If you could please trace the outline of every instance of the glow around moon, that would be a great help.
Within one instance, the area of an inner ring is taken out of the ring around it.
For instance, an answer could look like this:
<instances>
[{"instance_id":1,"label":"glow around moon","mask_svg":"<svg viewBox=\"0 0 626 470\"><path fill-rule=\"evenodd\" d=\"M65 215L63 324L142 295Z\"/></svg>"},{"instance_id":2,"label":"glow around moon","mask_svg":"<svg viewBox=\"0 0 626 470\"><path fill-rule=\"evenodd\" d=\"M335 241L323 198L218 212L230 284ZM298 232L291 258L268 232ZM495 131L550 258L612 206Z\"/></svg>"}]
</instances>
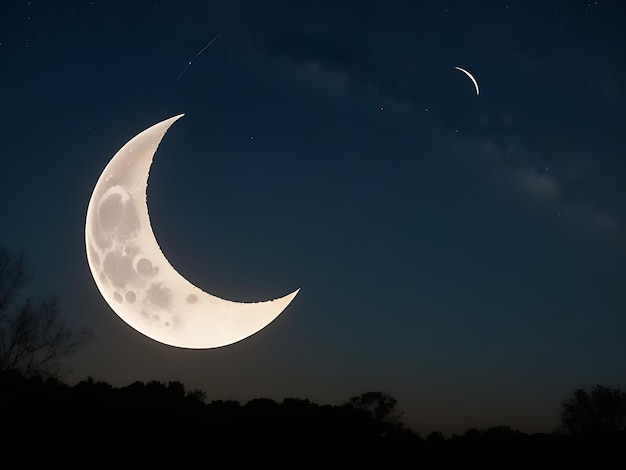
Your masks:
<instances>
[{"instance_id":1,"label":"glow around moon","mask_svg":"<svg viewBox=\"0 0 626 470\"><path fill-rule=\"evenodd\" d=\"M161 122L140 133L121 148L108 163L96 184L87 209L85 236L88 263L98 289L106 301L119 317L136 330L157 341L173 346L198 349L225 346L241 340L259 331L275 319L290 303L297 294L299 289L283 297L263 302L243 303L223 299L210 294L191 284L172 267L160 249L150 224L146 196L149 169L158 146L170 126L183 114Z\"/></svg>"},{"instance_id":2,"label":"glow around moon","mask_svg":"<svg viewBox=\"0 0 626 470\"><path fill-rule=\"evenodd\" d=\"M477 95L479 95L479 87L477 82L473 75L468 71L458 66L454 68L466 74L472 81L474 85L476 92Z\"/></svg>"}]
</instances>

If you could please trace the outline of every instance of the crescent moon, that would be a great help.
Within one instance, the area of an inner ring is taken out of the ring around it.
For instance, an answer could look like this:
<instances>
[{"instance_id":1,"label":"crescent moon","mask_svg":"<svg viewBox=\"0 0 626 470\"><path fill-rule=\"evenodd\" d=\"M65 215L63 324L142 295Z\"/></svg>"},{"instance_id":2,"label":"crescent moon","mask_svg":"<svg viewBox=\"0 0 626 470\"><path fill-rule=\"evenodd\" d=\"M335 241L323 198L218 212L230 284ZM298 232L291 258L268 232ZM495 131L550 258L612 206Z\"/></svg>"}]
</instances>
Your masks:
<instances>
[{"instance_id":1,"label":"crescent moon","mask_svg":"<svg viewBox=\"0 0 626 470\"><path fill-rule=\"evenodd\" d=\"M102 296L115 313L131 327L158 342L177 347L195 349L216 348L237 342L259 331L280 315L298 293L299 289L283 297L263 302L249 303L235 302L214 296L191 284L172 267L160 249L149 221L146 193L149 170L157 147L170 126L184 114L180 114L156 124L134 137L115 154L98 179L89 202L86 216L85 235L87 258L91 273Z\"/></svg>"},{"instance_id":2,"label":"crescent moon","mask_svg":"<svg viewBox=\"0 0 626 470\"><path fill-rule=\"evenodd\" d=\"M472 81L474 85L476 92L477 95L479 95L479 87L477 82L473 75L468 71L458 66L454 68L466 74Z\"/></svg>"}]
</instances>

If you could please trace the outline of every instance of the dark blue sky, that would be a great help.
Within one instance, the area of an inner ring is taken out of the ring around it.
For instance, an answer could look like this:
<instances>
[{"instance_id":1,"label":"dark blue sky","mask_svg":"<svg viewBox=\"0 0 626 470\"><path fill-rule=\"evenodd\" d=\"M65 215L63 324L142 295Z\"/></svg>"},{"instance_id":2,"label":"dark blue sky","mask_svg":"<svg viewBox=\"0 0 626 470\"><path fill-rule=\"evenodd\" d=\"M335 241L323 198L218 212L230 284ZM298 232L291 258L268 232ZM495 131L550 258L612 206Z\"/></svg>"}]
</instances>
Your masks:
<instances>
[{"instance_id":1,"label":"dark blue sky","mask_svg":"<svg viewBox=\"0 0 626 470\"><path fill-rule=\"evenodd\" d=\"M0 15L0 245L27 253L35 294L58 294L68 322L92 328L96 339L73 359L71 381L91 376L121 386L135 380L177 380L206 391L209 399L307 398L320 403L340 403L361 392L380 389L397 397L405 422L417 431L461 432L468 428L506 424L526 432L549 431L557 424L560 403L575 389L597 384L626 388L625 228L626 8L618 1L554 1L466 2L364 1L221 1L197 2L2 2ZM180 113L187 114L168 131L154 159L147 190L151 221L162 250L176 269L197 286L220 297L243 301L265 300L302 289L290 307L267 328L238 344L214 350L179 350L150 340L123 323L101 298L86 263L83 225L90 194L105 164L124 143L150 125ZM176 80L189 60L217 34L222 35ZM470 69L481 87L477 97L470 80L454 66Z\"/></svg>"}]
</instances>

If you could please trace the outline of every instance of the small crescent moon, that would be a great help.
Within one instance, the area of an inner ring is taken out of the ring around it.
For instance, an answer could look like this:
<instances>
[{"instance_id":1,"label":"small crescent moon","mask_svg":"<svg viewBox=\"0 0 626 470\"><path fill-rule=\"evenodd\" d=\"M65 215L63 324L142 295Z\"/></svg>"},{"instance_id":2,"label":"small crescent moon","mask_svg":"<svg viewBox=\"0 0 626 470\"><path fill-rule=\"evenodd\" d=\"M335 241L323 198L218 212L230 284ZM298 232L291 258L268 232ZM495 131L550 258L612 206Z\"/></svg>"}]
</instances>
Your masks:
<instances>
[{"instance_id":1,"label":"small crescent moon","mask_svg":"<svg viewBox=\"0 0 626 470\"><path fill-rule=\"evenodd\" d=\"M88 205L85 228L87 259L93 277L102 296L117 315L134 329L159 342L178 347L195 349L216 348L237 342L259 331L275 319L290 303L298 293L299 289L283 297L263 302L243 303L223 299L207 293L190 283L172 267L160 249L149 221L146 193L149 169L158 146L170 126L183 114L160 122L142 132L128 142L115 154L99 177Z\"/></svg>"},{"instance_id":2,"label":"small crescent moon","mask_svg":"<svg viewBox=\"0 0 626 470\"><path fill-rule=\"evenodd\" d=\"M468 71L458 66L454 68L466 74L472 81L474 85L476 92L477 95L479 95L479 87L477 82L473 75Z\"/></svg>"}]
</instances>

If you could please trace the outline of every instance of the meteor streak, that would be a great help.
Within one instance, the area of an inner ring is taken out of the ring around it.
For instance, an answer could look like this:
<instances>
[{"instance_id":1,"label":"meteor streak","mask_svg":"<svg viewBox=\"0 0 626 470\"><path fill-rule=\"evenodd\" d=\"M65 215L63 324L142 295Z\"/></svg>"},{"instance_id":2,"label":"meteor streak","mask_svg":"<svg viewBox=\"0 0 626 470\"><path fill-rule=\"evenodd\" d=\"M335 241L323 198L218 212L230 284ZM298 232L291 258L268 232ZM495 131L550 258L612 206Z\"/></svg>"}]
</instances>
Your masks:
<instances>
[{"instance_id":1,"label":"meteor streak","mask_svg":"<svg viewBox=\"0 0 626 470\"><path fill-rule=\"evenodd\" d=\"M205 51L215 40L221 36L219 33L216 37L215 37L198 52L188 63L182 71L178 77L177 80L179 80L185 72L195 59Z\"/></svg>"}]
</instances>

